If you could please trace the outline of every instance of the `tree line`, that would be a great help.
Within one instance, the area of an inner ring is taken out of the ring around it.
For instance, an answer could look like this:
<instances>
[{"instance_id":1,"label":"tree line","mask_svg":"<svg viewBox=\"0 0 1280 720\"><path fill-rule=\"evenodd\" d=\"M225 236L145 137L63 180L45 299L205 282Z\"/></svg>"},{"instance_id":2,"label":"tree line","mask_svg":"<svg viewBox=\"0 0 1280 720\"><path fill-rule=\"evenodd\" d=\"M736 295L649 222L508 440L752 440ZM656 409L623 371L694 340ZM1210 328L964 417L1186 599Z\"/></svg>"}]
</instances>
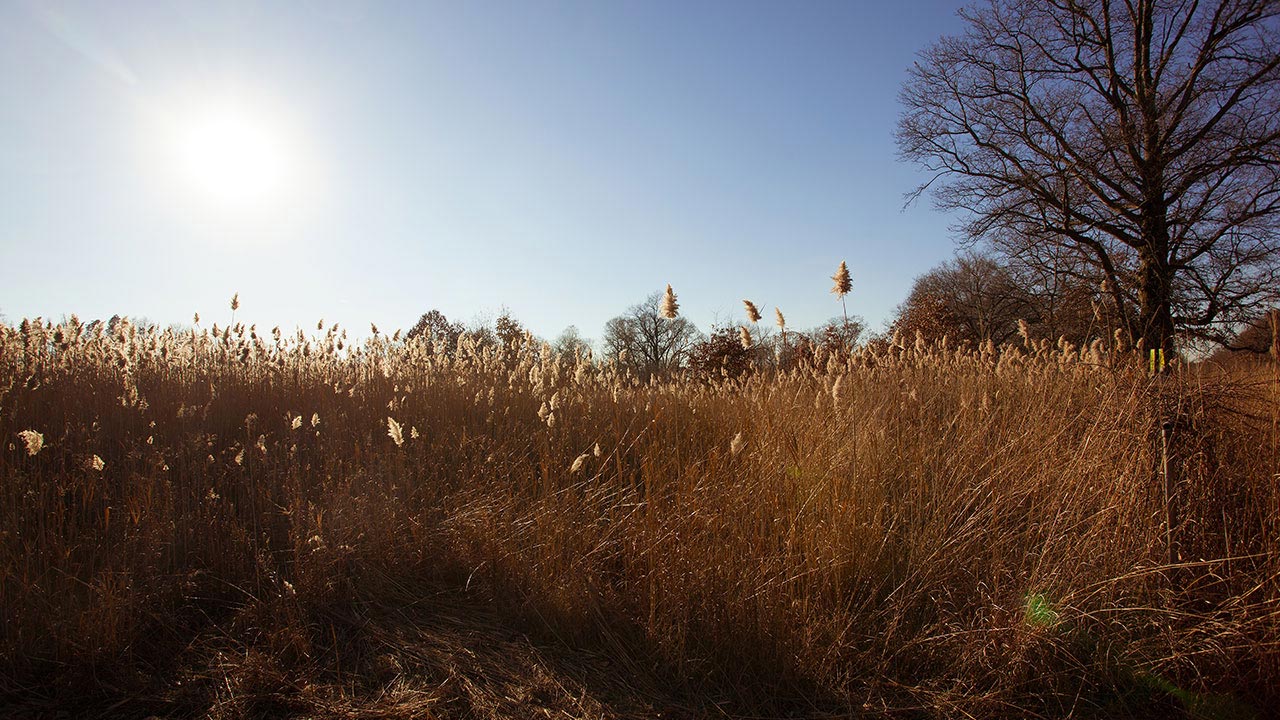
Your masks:
<instances>
[{"instance_id":1,"label":"tree line","mask_svg":"<svg viewBox=\"0 0 1280 720\"><path fill-rule=\"evenodd\" d=\"M583 337L576 326L570 326L552 341L533 336L509 311L503 311L493 323L474 323L470 327L450 320L436 308L424 313L404 336L405 342L421 342L442 353L453 354L460 343L511 351L527 346L557 354L566 361L578 358L592 361L616 363L642 379L685 371L707 379L737 377L749 372L792 366L807 361L823 353L852 352L865 332L865 321L859 317L834 318L816 328L800 331L788 328L779 310L775 324L755 322L716 325L705 333L690 320L680 315L663 316L663 294L657 291L606 322L598 346Z\"/></svg>"}]
</instances>

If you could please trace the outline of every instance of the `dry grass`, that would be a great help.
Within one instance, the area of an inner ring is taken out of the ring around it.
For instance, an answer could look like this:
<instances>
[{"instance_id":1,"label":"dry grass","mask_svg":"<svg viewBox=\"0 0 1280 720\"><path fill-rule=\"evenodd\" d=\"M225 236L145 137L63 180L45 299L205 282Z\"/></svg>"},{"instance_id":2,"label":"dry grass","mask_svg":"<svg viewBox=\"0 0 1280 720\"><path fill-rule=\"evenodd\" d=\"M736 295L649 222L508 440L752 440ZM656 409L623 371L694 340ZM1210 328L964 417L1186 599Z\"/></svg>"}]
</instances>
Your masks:
<instances>
[{"instance_id":1,"label":"dry grass","mask_svg":"<svg viewBox=\"0 0 1280 720\"><path fill-rule=\"evenodd\" d=\"M534 706L567 716L899 714L909 716L1161 716L1176 712L1231 718L1280 704L1280 506L1275 365L1147 378L1139 364L1103 350L1037 345L1003 352L895 345L731 383L637 382L612 366L550 356L528 345L518 353L398 343L381 334L354 350L336 327L319 336L260 337L241 327L181 334L141 332L123 324L113 335L33 322L0 330L0 603L0 695L28 707L69 696L124 711L223 716L518 717ZM502 639L503 628L518 628L533 640Z\"/></svg>"}]
</instances>

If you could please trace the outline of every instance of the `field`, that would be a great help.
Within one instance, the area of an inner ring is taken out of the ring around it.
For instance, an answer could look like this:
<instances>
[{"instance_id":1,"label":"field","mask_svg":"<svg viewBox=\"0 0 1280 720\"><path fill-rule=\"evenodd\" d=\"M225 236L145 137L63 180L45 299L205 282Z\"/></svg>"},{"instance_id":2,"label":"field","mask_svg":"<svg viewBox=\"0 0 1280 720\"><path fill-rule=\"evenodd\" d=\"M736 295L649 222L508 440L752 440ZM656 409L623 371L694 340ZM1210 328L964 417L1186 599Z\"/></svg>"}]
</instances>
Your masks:
<instances>
[{"instance_id":1,"label":"field","mask_svg":"<svg viewBox=\"0 0 1280 720\"><path fill-rule=\"evenodd\" d=\"M906 343L819 357L804 366L714 383L679 377L643 382L607 362L553 356L536 343L447 347L378 336L353 349L336 326L286 337L238 327L163 332L34 322L0 329L0 711L10 715L302 717L1003 717L1263 717L1280 705L1280 376L1273 361L1186 368L1154 377L1136 353L1033 342L996 351Z\"/></svg>"}]
</instances>

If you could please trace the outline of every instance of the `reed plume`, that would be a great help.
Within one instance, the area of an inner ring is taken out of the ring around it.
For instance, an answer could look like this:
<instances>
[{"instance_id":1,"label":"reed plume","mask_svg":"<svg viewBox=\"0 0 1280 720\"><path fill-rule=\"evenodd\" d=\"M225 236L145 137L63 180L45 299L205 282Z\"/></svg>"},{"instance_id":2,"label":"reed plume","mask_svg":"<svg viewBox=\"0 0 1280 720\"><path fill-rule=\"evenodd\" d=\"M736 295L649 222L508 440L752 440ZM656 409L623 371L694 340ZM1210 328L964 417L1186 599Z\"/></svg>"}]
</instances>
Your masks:
<instances>
[{"instance_id":1,"label":"reed plume","mask_svg":"<svg viewBox=\"0 0 1280 720\"><path fill-rule=\"evenodd\" d=\"M832 277L834 283L831 292L841 298L841 299L851 291L851 276L846 261L842 260L837 271Z\"/></svg>"},{"instance_id":2,"label":"reed plume","mask_svg":"<svg viewBox=\"0 0 1280 720\"><path fill-rule=\"evenodd\" d=\"M675 319L678 315L678 311L679 307L676 296L670 284L667 284L661 303L660 312L661 316L667 319Z\"/></svg>"},{"instance_id":3,"label":"reed plume","mask_svg":"<svg viewBox=\"0 0 1280 720\"><path fill-rule=\"evenodd\" d=\"M26 450L29 456L35 456L44 448L44 437L42 433L28 429L18 433L20 439L24 442Z\"/></svg>"},{"instance_id":4,"label":"reed plume","mask_svg":"<svg viewBox=\"0 0 1280 720\"><path fill-rule=\"evenodd\" d=\"M745 445L745 441L742 432L740 431L735 434L730 443L730 453L735 456L742 450Z\"/></svg>"},{"instance_id":5,"label":"reed plume","mask_svg":"<svg viewBox=\"0 0 1280 720\"><path fill-rule=\"evenodd\" d=\"M842 260L837 271L832 277L834 284L831 290L832 293L837 295L841 302L845 333L848 337L849 325L845 298L851 290L851 276L846 261Z\"/></svg>"}]
</instances>

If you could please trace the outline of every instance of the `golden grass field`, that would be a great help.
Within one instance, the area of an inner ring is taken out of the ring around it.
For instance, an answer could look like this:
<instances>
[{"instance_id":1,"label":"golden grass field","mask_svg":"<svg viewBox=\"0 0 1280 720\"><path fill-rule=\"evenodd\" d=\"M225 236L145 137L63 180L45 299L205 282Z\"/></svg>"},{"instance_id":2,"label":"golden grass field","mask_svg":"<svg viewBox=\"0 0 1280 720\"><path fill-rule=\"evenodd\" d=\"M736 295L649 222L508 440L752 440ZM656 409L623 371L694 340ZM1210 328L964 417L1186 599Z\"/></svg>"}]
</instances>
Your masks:
<instances>
[{"instance_id":1,"label":"golden grass field","mask_svg":"<svg viewBox=\"0 0 1280 720\"><path fill-rule=\"evenodd\" d=\"M1274 361L1185 368L1153 378L1136 354L1039 342L998 351L900 343L716 384L678 377L643 384L611 364L553 356L533 342L510 348L444 347L377 336L353 349L336 327L286 337L239 328L174 332L31 322L0 328L0 714L229 717L844 717L1268 717L1280 702L1280 383Z\"/></svg>"}]
</instances>

